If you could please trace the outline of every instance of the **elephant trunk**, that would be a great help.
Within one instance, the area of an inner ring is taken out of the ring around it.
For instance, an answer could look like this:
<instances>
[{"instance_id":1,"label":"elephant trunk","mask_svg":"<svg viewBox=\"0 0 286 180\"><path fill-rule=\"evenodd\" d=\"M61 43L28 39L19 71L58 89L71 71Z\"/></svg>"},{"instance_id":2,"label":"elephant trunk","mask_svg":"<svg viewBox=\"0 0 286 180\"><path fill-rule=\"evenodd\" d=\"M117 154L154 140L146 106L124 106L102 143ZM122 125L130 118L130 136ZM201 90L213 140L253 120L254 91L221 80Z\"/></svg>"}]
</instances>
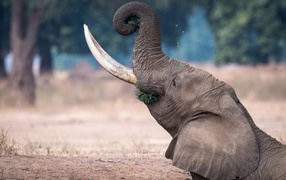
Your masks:
<instances>
[{"instance_id":1,"label":"elephant trunk","mask_svg":"<svg viewBox=\"0 0 286 180\"><path fill-rule=\"evenodd\" d=\"M159 18L154 10L149 6L143 3L137 2L132 2L124 5L118 9L114 16L113 23L115 30L119 33L123 35L129 35L135 32L139 28L137 39L134 47L133 54L133 67L135 74L139 70L144 70L149 69L153 67L158 67L158 64L162 63L163 58L167 58L166 57L161 48L161 37L160 22Z\"/></svg>"}]
</instances>

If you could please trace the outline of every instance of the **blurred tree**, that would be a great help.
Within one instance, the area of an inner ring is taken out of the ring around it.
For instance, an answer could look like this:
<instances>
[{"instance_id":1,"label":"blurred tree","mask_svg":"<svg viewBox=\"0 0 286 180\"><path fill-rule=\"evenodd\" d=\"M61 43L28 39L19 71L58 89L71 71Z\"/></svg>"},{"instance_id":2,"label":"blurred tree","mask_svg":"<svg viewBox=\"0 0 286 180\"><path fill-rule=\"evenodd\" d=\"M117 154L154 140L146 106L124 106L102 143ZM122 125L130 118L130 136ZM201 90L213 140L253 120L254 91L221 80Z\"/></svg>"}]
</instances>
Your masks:
<instances>
[{"instance_id":1,"label":"blurred tree","mask_svg":"<svg viewBox=\"0 0 286 180\"><path fill-rule=\"evenodd\" d=\"M181 37L183 33L187 30L188 24L188 19L190 15L191 15L193 11L193 7L198 4L203 4L199 1L179 0L176 1L170 0L155 1L151 0L146 0L142 2L145 2L149 4L156 10L160 17L162 33L162 42L167 46L171 48L173 48L177 47Z\"/></svg>"},{"instance_id":2,"label":"blurred tree","mask_svg":"<svg viewBox=\"0 0 286 180\"><path fill-rule=\"evenodd\" d=\"M51 1L48 7L40 30L39 39L39 51L42 59L41 72L50 73L52 68L51 50L53 46L61 53L83 54L90 53L85 41L83 34L83 24L87 24L99 42L111 55L120 54L127 54L133 51L130 48L134 42L134 37L124 37L116 34L112 26L112 21L115 11L122 5L131 0L118 0L113 2L102 0L83 0L81 1L73 0L67 1ZM163 43L164 43L171 47L176 47L182 31L186 29L188 16L191 12L192 2L185 0L180 0L175 2L170 0L157 1L145 0L141 1L148 3L158 11L162 21L162 29ZM181 11L174 11L174 9L181 9Z\"/></svg>"},{"instance_id":3,"label":"blurred tree","mask_svg":"<svg viewBox=\"0 0 286 180\"><path fill-rule=\"evenodd\" d=\"M66 12L70 9L66 7L70 5L69 1L58 1L52 0L54 1L49 1L46 6L45 13L41 24L37 41L38 41L38 52L41 58L40 71L40 75L52 75L53 64L52 63L52 56L51 52L52 46L54 46L60 44L59 38L60 34L59 33L61 26L61 22L65 23L65 20L63 16L64 12Z\"/></svg>"},{"instance_id":4,"label":"blurred tree","mask_svg":"<svg viewBox=\"0 0 286 180\"><path fill-rule=\"evenodd\" d=\"M56 49L59 53L82 54L90 53L86 44L83 32L83 24L87 23L92 31L98 34L106 34L106 37L100 36L96 39L104 45L109 47L108 49L114 52L114 50L119 48L118 42L116 38L113 38L112 31L112 19L117 3L124 2L119 0L115 3L111 3L107 1L99 0L71 0L67 1L51 1L46 11L43 22L41 26L38 40L39 44L39 51L41 58L41 74L51 74L53 66L52 63L52 49ZM110 22L106 23L108 18L112 18Z\"/></svg>"},{"instance_id":5,"label":"blurred tree","mask_svg":"<svg viewBox=\"0 0 286 180\"><path fill-rule=\"evenodd\" d=\"M9 92L8 99L10 104L33 105L35 102L35 80L32 71L33 56L34 56L36 45L38 30L44 14L46 3L48 1L34 1L16 0L12 0L11 3L11 49L13 53L13 63L8 82Z\"/></svg>"},{"instance_id":6,"label":"blurred tree","mask_svg":"<svg viewBox=\"0 0 286 180\"><path fill-rule=\"evenodd\" d=\"M233 62L243 64L249 64L266 63L270 60L281 61L282 46L286 41L286 1L277 1L265 0L249 1L245 0L237 1L215 0L212 9L209 14L210 23L215 33L216 39L217 51L215 63L220 64L224 64Z\"/></svg>"},{"instance_id":7,"label":"blurred tree","mask_svg":"<svg viewBox=\"0 0 286 180\"><path fill-rule=\"evenodd\" d=\"M215 43L214 34L212 33L206 18L206 10L200 7L195 7L194 10L193 14L189 17L188 24L189 29L185 32L183 32L177 48L171 50L170 55L175 57L174 58L176 59L196 61L200 62L204 62L213 59L214 55Z\"/></svg>"},{"instance_id":8,"label":"blurred tree","mask_svg":"<svg viewBox=\"0 0 286 180\"><path fill-rule=\"evenodd\" d=\"M104 0L86 0L78 1L76 0L62 1L51 0L43 2L46 4L46 9L42 21L37 41L37 50L41 57L41 67L40 72L43 74L51 74L52 68L53 68L51 50L53 46L60 53L83 53L81 54L89 53L83 34L83 30L82 26L84 23L88 24L91 30L95 35L100 44L105 48L113 55L121 53L122 54L127 54L132 51L130 48L134 42L134 37L123 37L114 32L112 25L112 21L114 13L119 7L130 0L118 0L112 3ZM158 1L146 0L141 1L148 3L158 11L162 21L163 43L171 47L176 47L182 32L187 28L187 17L193 4L187 0L180 0L176 2L169 0ZM7 37L9 37L9 16L10 14L8 6L12 3L8 0L2 0L0 4L1 12L1 36L1 52L7 52L8 43ZM3 56L0 62L0 77L5 76ZM35 2L31 0L27 0L23 3L26 6L30 6ZM174 11L174 9L179 9L182 11ZM30 12L24 12L25 16ZM26 17L24 21L28 21Z\"/></svg>"},{"instance_id":9,"label":"blurred tree","mask_svg":"<svg viewBox=\"0 0 286 180\"><path fill-rule=\"evenodd\" d=\"M9 14L7 8L11 4L11 29L10 33L11 41L11 49L14 57L8 84L9 88L11 89L9 99L13 104L14 100L19 99L22 104L34 104L35 100L35 82L32 70L33 57L37 48L42 59L42 63L41 71L45 73L50 73L52 68L51 49L56 49L60 52L79 53L89 53L83 34L83 29L82 25L85 23L89 25L91 30L96 36L97 40L112 54L119 53L130 53L130 48L125 44L135 43L133 38L126 38L115 33L112 27L112 19L115 11L129 0L118 0L113 3L103 0L84 0L80 1L74 0L64 1L46 0L42 1L22 0L3 0L1 3L1 13ZM175 3L170 0L166 0L160 2L148 1L155 9L159 9L160 16L164 16L167 22L165 28L163 25L163 36L167 37L172 36L179 37L181 32L179 29L186 27L187 21L184 13L175 12L180 16L178 17L173 14L167 13L175 8L181 8L186 9L185 4ZM166 42L175 46L177 41L168 41L171 39L179 39L177 38L164 38ZM1 30L8 29L9 26L1 24ZM1 33L1 37L8 37L9 34ZM2 12L4 2L6 2L6 8ZM3 63L0 63L0 68L3 67ZM1 16L3 20L7 16ZM2 43L0 49L2 50Z\"/></svg>"},{"instance_id":10,"label":"blurred tree","mask_svg":"<svg viewBox=\"0 0 286 180\"><path fill-rule=\"evenodd\" d=\"M5 57L8 52L9 46L9 25L10 17L9 8L9 4L8 0L2 0L0 3L0 42L0 79L6 79L7 75L5 69L4 63Z\"/></svg>"}]
</instances>

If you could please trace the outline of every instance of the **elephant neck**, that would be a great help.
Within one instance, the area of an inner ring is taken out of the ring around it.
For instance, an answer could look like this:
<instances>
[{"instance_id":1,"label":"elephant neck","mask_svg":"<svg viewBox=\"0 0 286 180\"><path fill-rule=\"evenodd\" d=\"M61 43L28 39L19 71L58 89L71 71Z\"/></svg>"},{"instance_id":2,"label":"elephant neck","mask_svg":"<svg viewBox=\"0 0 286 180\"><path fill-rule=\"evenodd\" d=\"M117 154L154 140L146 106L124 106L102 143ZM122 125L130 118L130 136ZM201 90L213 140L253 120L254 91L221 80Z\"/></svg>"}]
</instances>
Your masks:
<instances>
[{"instance_id":1,"label":"elephant neck","mask_svg":"<svg viewBox=\"0 0 286 180\"><path fill-rule=\"evenodd\" d=\"M275 139L271 137L271 136L267 134L255 125L254 129L253 127L254 133L255 134L259 147L262 158L263 156L267 156L268 157L275 154L275 153L272 152L277 152L281 149L285 148L285 145L284 145Z\"/></svg>"},{"instance_id":2,"label":"elephant neck","mask_svg":"<svg viewBox=\"0 0 286 180\"><path fill-rule=\"evenodd\" d=\"M238 105L241 110L242 111L244 112L253 131L255 135L259 148L261 155L260 153L261 158L266 157L264 156L269 156L274 153L272 152L278 151L281 149L286 148L283 144L279 142L275 139L271 137L271 136L267 134L258 127L257 127L252 118L244 106L239 102ZM236 99L239 101L237 98Z\"/></svg>"},{"instance_id":3,"label":"elephant neck","mask_svg":"<svg viewBox=\"0 0 286 180\"><path fill-rule=\"evenodd\" d=\"M271 168L272 170L275 163L278 166L282 167L282 169L286 169L286 146L276 140L256 126L252 118L246 109L236 97L236 101L238 101L238 105L241 110L245 115L254 133L259 149L259 158L260 156L259 164L256 170L249 175L243 180L264 179L277 179L275 172L271 172ZM277 160L282 159L282 163L277 161ZM286 178L286 174L282 177Z\"/></svg>"},{"instance_id":4,"label":"elephant neck","mask_svg":"<svg viewBox=\"0 0 286 180\"><path fill-rule=\"evenodd\" d=\"M253 129L259 146L260 154L260 160L259 165L255 171L248 176L245 180L260 179L282 179L286 178L286 172L285 174L286 164L286 146L276 140L269 135L264 132L255 125L254 125ZM282 170L284 171L278 171L280 170L278 169Z\"/></svg>"}]
</instances>

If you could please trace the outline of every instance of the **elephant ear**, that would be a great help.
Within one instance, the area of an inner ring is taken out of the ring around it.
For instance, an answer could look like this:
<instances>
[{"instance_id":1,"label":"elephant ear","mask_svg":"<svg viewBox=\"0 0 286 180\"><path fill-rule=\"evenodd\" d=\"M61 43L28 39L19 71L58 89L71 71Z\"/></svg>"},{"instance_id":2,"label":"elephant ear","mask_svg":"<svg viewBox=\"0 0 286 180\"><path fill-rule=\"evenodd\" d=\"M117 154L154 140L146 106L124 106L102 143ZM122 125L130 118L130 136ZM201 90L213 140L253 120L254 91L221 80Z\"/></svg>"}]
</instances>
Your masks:
<instances>
[{"instance_id":1,"label":"elephant ear","mask_svg":"<svg viewBox=\"0 0 286 180\"><path fill-rule=\"evenodd\" d=\"M187 170L209 179L215 180L234 179L240 179L245 177L254 171L258 167L259 159L259 150L254 133L249 123L244 114L243 110L239 108L233 99L229 94L225 94L215 103L219 103L217 106L218 113L211 113L199 115L186 123L172 141L166 153L166 157L173 160L173 165L185 170Z\"/></svg>"}]
</instances>

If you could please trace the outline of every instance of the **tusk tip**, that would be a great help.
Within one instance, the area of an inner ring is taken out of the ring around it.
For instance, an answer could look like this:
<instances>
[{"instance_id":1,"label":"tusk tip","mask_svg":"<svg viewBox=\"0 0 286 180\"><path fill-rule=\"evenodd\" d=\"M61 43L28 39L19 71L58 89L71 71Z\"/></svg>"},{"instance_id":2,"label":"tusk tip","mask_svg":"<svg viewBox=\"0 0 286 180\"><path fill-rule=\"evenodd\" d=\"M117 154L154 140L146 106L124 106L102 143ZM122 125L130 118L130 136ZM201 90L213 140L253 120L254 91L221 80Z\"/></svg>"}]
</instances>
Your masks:
<instances>
[{"instance_id":1,"label":"tusk tip","mask_svg":"<svg viewBox=\"0 0 286 180\"><path fill-rule=\"evenodd\" d=\"M83 27L85 30L89 28L88 27L86 24L83 24Z\"/></svg>"}]
</instances>

